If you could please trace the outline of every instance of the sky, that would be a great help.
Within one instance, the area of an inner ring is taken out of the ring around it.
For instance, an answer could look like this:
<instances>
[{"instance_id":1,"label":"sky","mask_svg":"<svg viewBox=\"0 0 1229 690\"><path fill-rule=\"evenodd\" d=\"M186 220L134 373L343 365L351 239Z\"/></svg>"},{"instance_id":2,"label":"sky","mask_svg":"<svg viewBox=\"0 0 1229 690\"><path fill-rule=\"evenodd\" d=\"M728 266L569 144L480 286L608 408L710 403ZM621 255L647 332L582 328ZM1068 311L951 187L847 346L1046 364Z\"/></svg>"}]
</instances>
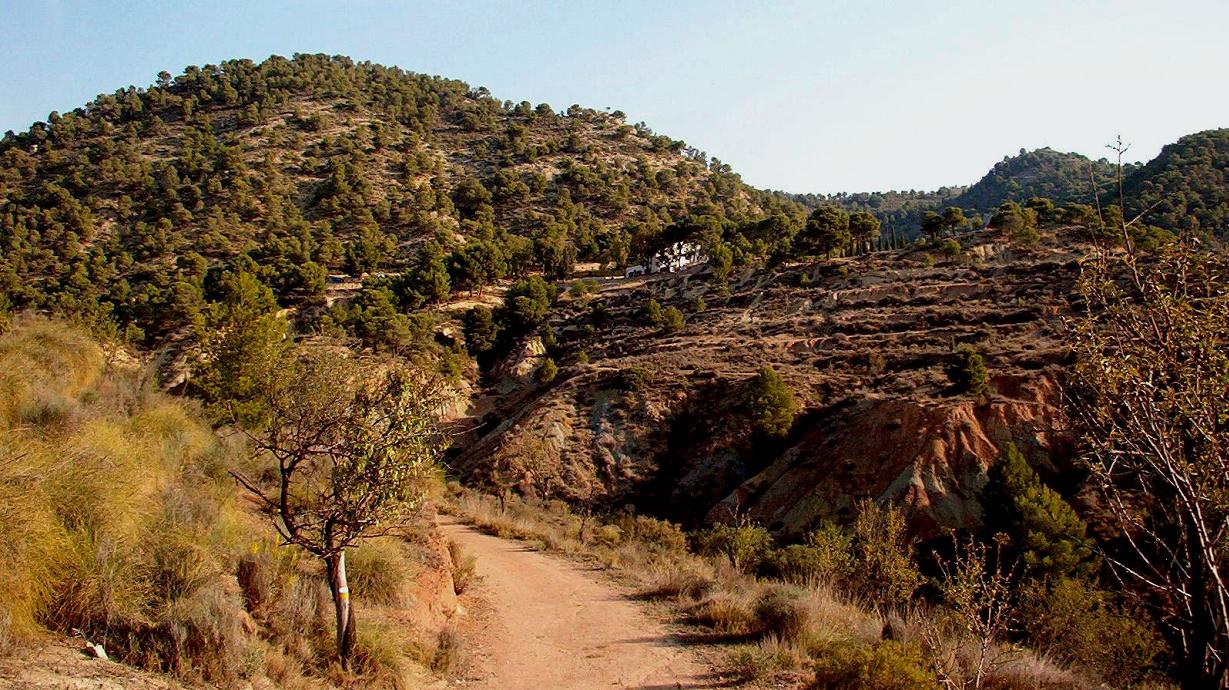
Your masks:
<instances>
[{"instance_id":1,"label":"sky","mask_svg":"<svg viewBox=\"0 0 1229 690\"><path fill-rule=\"evenodd\" d=\"M70 111L101 93L153 83L158 72L240 58L323 52L464 80L507 100L615 109L727 162L753 186L797 192L920 190L974 182L1004 156L1044 146L1101 158L1117 134L1132 145L1127 160L1146 161L1183 134L1229 125L1229 0L1067 1L952 0L935 2L682 0L588 2L304 0L186 0L136 1L0 0L0 130L24 130L52 111Z\"/></svg>"}]
</instances>

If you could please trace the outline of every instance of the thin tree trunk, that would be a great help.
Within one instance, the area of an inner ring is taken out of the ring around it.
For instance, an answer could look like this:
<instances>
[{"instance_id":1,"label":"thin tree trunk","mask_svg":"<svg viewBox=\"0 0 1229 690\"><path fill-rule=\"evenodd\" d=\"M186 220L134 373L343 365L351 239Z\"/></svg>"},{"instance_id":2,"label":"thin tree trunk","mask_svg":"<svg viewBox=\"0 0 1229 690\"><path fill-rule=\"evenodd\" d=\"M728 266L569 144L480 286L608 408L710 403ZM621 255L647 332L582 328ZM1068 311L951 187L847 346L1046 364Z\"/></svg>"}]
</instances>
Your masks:
<instances>
[{"instance_id":1,"label":"thin tree trunk","mask_svg":"<svg viewBox=\"0 0 1229 690\"><path fill-rule=\"evenodd\" d=\"M354 646L354 636L355 621L350 600L350 594L347 581L344 549L335 555L328 557L329 583L335 607L337 638L337 651L342 668L348 670Z\"/></svg>"}]
</instances>

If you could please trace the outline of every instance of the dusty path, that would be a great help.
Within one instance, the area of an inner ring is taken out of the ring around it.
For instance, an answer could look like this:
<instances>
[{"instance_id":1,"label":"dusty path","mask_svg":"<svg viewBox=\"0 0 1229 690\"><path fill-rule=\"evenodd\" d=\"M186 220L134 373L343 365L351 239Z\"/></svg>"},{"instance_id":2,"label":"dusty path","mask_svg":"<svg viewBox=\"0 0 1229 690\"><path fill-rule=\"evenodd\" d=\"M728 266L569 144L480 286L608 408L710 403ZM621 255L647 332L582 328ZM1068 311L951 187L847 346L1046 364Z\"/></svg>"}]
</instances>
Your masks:
<instances>
[{"instance_id":1,"label":"dusty path","mask_svg":"<svg viewBox=\"0 0 1229 690\"><path fill-rule=\"evenodd\" d=\"M664 626L648 617L641 607L611 585L577 564L532 550L520 543L483 534L445 517L440 523L444 533L477 559L476 595L481 601L475 643L471 645L472 670L464 687L509 690L616 688L713 688L727 685L689 650L676 644Z\"/></svg>"}]
</instances>

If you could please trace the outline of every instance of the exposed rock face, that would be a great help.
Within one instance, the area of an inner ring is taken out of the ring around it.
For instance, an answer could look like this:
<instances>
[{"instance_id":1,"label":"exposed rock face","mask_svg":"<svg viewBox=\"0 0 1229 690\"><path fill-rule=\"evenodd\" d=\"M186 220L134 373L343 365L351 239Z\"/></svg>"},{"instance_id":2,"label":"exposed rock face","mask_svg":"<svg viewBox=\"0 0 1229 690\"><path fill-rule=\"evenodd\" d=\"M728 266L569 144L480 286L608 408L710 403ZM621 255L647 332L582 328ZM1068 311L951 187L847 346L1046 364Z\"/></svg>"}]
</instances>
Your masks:
<instances>
[{"instance_id":1,"label":"exposed rock face","mask_svg":"<svg viewBox=\"0 0 1229 690\"><path fill-rule=\"evenodd\" d=\"M628 504L694 525L740 512L782 532L797 532L822 519L845 517L856 500L866 498L905 504L919 532L978 523L982 512L976 498L1003 443L1013 440L1036 459L1064 463L1067 447L1059 433L1057 381L1067 363L1058 319L1067 312L1083 248L1065 233L1035 249L1016 249L985 232L963 236L965 256L949 262L918 248L776 269L743 272L724 295L700 272L609 285L597 295L608 316L602 324L590 323L591 305L578 301L552 324L562 343L560 376L549 386L521 386L485 401L481 430L457 458L456 468L480 477L489 471L492 457L518 439L533 439L556 478L554 495L606 508ZM786 440L756 435L744 402L747 382L765 363L774 367L791 387L803 411ZM981 402L955 391L948 370L957 363L956 345L972 345L984 358L991 374L991 394ZM651 297L685 312L687 324L670 335L646 322L642 310ZM704 312L693 308L697 297L708 303ZM588 364L575 361L580 351L589 355Z\"/></svg>"},{"instance_id":2,"label":"exposed rock face","mask_svg":"<svg viewBox=\"0 0 1229 690\"><path fill-rule=\"evenodd\" d=\"M999 395L988 401L958 400L950 402L868 398L840 411L832 425L816 425L766 469L746 481L708 512L709 521L725 520L740 513L784 533L797 534L826 519L838 520L851 514L854 502L863 499L907 506L916 531L931 536L939 529L976 526L983 512L978 497L990 467L1006 442L1014 442L1028 453L1065 456L1067 440L1054 430L1058 411L1056 386L1049 377L1023 383L1011 398ZM1002 388L1016 388L1017 380L996 381Z\"/></svg>"},{"instance_id":3,"label":"exposed rock face","mask_svg":"<svg viewBox=\"0 0 1229 690\"><path fill-rule=\"evenodd\" d=\"M437 635L456 612L458 605L452 573L454 565L445 539L439 531L432 529L413 552L418 559L407 582L407 589L402 598L408 617L430 637Z\"/></svg>"}]
</instances>

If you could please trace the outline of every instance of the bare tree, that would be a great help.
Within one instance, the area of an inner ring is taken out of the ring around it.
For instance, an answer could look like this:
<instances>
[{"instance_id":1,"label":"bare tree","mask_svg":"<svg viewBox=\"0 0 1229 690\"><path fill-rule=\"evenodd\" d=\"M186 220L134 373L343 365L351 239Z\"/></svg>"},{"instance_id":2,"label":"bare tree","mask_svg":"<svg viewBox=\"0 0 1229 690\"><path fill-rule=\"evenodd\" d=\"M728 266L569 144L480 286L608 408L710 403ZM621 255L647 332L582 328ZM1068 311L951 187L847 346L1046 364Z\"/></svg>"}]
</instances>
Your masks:
<instances>
[{"instance_id":1,"label":"bare tree","mask_svg":"<svg viewBox=\"0 0 1229 690\"><path fill-rule=\"evenodd\" d=\"M1144 257L1132 245L1131 227L1142 215L1120 222L1124 250L1098 249L1086 260L1078 289L1085 300L1084 312L1069 324L1078 361L1067 391L1070 410L1086 444L1085 455L1108 508L1118 524L1122 545L1107 549L1107 561L1126 586L1155 615L1175 655L1184 689L1224 688L1229 657L1229 584L1226 580L1229 527L1229 262L1223 254L1201 248L1189 238Z\"/></svg>"},{"instance_id":2,"label":"bare tree","mask_svg":"<svg viewBox=\"0 0 1229 690\"><path fill-rule=\"evenodd\" d=\"M939 664L940 680L945 687L982 689L985 685L989 673L1007 659L994 653L993 646L1004 639L1014 622L1016 609L1012 591L1018 579L1018 570L1005 568L1002 550L1003 538L998 535L993 549L970 538L963 543L954 539L954 558L950 561L939 560L941 575L940 587L945 603L949 609L957 643L953 646L947 644L942 630L932 627L924 631L925 638ZM973 646L968 663L962 664L960 650L965 642L972 642Z\"/></svg>"},{"instance_id":3,"label":"bare tree","mask_svg":"<svg viewBox=\"0 0 1229 690\"><path fill-rule=\"evenodd\" d=\"M257 454L274 462L276 471L267 482L235 472L236 479L253 494L285 543L296 545L324 560L336 615L338 654L343 667L348 667L355 639L355 621L346 576L345 551L365 539L383 535L402 526L424 502L427 479L444 444L436 424L441 407L440 388L403 369L389 367L377 372L342 356L319 349L296 352L277 375L266 382L264 393L272 423L265 433L248 435Z\"/></svg>"}]
</instances>

